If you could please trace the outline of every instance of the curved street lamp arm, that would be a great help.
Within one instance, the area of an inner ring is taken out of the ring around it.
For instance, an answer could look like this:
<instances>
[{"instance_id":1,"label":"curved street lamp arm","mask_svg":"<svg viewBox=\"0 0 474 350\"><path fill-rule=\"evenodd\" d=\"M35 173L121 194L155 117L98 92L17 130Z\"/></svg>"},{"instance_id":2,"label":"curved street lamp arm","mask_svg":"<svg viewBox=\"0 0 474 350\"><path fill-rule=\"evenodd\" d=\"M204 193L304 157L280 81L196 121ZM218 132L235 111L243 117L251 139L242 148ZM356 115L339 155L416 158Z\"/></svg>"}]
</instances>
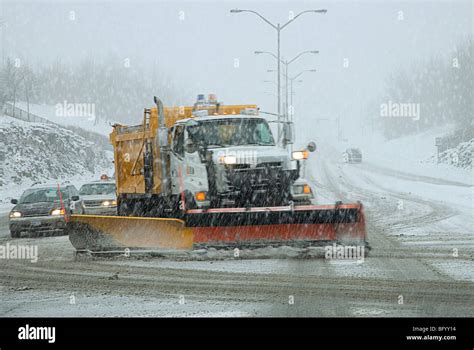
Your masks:
<instances>
[{"instance_id":1,"label":"curved street lamp arm","mask_svg":"<svg viewBox=\"0 0 474 350\"><path fill-rule=\"evenodd\" d=\"M261 18L264 21L276 30L278 30L278 27L276 26L268 20L263 16L256 11L252 10L236 10L235 13L242 12L249 12L254 14ZM232 10L231 11L232 13Z\"/></svg>"},{"instance_id":2,"label":"curved street lamp arm","mask_svg":"<svg viewBox=\"0 0 474 350\"><path fill-rule=\"evenodd\" d=\"M288 64L290 64L300 57L305 54L312 53L319 53L319 51L304 51L302 52L289 61L288 60Z\"/></svg>"},{"instance_id":3,"label":"curved street lamp arm","mask_svg":"<svg viewBox=\"0 0 474 350\"><path fill-rule=\"evenodd\" d=\"M328 11L325 9L321 9L323 10L306 10L301 12L280 27L280 30L284 28L295 20L302 15L306 13L310 13L311 12L316 13L320 13L324 14Z\"/></svg>"}]
</instances>

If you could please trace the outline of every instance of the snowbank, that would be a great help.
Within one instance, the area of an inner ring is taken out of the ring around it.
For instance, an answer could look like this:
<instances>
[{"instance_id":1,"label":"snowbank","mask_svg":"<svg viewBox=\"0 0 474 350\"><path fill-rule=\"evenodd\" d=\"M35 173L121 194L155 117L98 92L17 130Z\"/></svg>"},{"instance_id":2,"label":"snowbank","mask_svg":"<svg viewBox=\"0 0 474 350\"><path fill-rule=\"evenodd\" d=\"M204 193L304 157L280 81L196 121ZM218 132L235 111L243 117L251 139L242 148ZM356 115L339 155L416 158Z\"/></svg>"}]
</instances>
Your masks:
<instances>
[{"instance_id":1,"label":"snowbank","mask_svg":"<svg viewBox=\"0 0 474 350\"><path fill-rule=\"evenodd\" d=\"M77 184L82 180L98 179L100 173L113 173L111 152L107 151L69 130L56 125L25 122L5 116L0 116L0 212L3 207L8 207L11 198L17 198L25 187L29 186L36 182L58 182L67 180Z\"/></svg>"}]
</instances>

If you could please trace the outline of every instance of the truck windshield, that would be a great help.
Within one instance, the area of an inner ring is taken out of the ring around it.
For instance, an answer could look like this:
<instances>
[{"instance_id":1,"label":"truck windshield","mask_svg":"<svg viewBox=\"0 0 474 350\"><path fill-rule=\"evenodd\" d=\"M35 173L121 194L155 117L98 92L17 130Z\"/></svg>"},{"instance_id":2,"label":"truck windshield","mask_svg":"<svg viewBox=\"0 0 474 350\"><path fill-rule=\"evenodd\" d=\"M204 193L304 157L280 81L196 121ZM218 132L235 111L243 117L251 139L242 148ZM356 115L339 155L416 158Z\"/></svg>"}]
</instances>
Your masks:
<instances>
[{"instance_id":1,"label":"truck windshield","mask_svg":"<svg viewBox=\"0 0 474 350\"><path fill-rule=\"evenodd\" d=\"M274 146L274 140L270 129L267 123L264 119L254 118L255 119L238 118L234 119L226 119L201 121L199 125L195 125L188 127L188 132L193 141L204 143L210 147L219 147L245 145L263 145Z\"/></svg>"},{"instance_id":2,"label":"truck windshield","mask_svg":"<svg viewBox=\"0 0 474 350\"><path fill-rule=\"evenodd\" d=\"M28 203L51 202L59 201L60 197L57 188L44 188L40 189L34 189L26 190L22 195L19 201L19 203L23 204ZM61 190L62 199L64 200L68 198L68 195L66 191Z\"/></svg>"}]
</instances>

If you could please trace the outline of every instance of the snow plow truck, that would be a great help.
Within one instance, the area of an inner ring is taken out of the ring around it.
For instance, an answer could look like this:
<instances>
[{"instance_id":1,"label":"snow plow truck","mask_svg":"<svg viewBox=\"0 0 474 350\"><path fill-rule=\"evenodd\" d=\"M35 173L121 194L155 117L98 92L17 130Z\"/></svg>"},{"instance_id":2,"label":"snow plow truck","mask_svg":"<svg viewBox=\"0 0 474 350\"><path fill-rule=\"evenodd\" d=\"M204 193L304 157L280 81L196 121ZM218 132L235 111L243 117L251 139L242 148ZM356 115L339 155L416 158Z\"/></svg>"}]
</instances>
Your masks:
<instances>
[{"instance_id":1,"label":"snow plow truck","mask_svg":"<svg viewBox=\"0 0 474 350\"><path fill-rule=\"evenodd\" d=\"M118 216L71 215L65 228L77 252L105 252L129 250L189 250L213 247L228 249L286 245L298 247L319 246L348 242L366 244L366 235L362 203L345 204L340 202L324 205L296 205L292 199L291 187L300 176L301 164L315 148L314 144L304 150L292 152L286 151L286 145L292 143L292 124L268 120L261 116L256 105L225 105L218 103L212 94L207 102L201 94L194 106L180 107L164 107L160 99L155 97L156 108L145 109L142 124L134 126L115 124L109 137L114 149L114 158ZM281 140L275 140L270 125L273 121L277 124L282 135Z\"/></svg>"}]
</instances>

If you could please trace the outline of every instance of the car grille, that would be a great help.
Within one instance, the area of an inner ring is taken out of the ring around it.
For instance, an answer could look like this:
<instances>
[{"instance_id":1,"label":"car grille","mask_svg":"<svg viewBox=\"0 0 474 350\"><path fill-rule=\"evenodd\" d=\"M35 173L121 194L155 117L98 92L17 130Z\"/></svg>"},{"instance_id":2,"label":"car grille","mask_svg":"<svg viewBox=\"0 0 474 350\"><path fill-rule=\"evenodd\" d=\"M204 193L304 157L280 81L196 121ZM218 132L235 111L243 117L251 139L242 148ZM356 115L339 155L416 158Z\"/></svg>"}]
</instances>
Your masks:
<instances>
[{"instance_id":1,"label":"car grille","mask_svg":"<svg viewBox=\"0 0 474 350\"><path fill-rule=\"evenodd\" d=\"M102 202L106 200L85 200L84 202L84 206L87 207L98 207L102 206Z\"/></svg>"},{"instance_id":2,"label":"car grille","mask_svg":"<svg viewBox=\"0 0 474 350\"><path fill-rule=\"evenodd\" d=\"M40 209L29 210L26 212L23 211L22 213L22 217L35 217L46 216L50 215L50 210L49 210L42 208L38 208Z\"/></svg>"}]
</instances>

